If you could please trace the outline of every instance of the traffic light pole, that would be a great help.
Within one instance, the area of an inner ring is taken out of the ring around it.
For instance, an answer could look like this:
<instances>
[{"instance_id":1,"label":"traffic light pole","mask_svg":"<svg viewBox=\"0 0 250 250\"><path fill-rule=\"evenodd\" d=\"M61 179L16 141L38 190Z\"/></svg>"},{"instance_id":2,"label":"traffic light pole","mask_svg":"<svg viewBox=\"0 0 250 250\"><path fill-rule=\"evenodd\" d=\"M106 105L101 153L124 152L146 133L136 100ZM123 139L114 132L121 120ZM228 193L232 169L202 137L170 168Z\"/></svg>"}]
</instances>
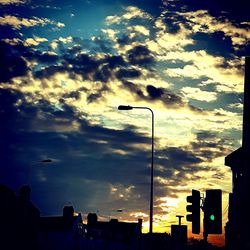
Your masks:
<instances>
[{"instance_id":1,"label":"traffic light pole","mask_svg":"<svg viewBox=\"0 0 250 250\"><path fill-rule=\"evenodd\" d=\"M203 213L203 239L205 244L209 243L208 242L208 235L205 228L205 215L204 217L205 211L204 212L205 208L205 205L204 207L205 201L205 199L204 194L202 198L201 197L202 202L201 209Z\"/></svg>"},{"instance_id":2,"label":"traffic light pole","mask_svg":"<svg viewBox=\"0 0 250 250\"><path fill-rule=\"evenodd\" d=\"M207 233L204 225L205 223L204 224L205 220L204 218L203 220L203 235L204 243L207 244L208 242L208 233ZM204 211L203 212L204 214Z\"/></svg>"}]
</instances>

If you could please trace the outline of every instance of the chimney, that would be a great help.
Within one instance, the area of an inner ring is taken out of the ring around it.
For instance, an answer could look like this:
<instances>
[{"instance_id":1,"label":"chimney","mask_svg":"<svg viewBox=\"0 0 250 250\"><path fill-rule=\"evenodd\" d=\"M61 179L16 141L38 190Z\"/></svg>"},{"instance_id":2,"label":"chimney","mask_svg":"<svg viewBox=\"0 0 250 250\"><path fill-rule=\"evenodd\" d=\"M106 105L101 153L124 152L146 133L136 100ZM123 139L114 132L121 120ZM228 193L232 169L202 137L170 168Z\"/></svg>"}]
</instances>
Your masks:
<instances>
[{"instance_id":1,"label":"chimney","mask_svg":"<svg viewBox=\"0 0 250 250\"><path fill-rule=\"evenodd\" d=\"M95 213L89 213L87 217L87 222L88 226L92 226L96 224L98 220L97 214Z\"/></svg>"},{"instance_id":2,"label":"chimney","mask_svg":"<svg viewBox=\"0 0 250 250\"><path fill-rule=\"evenodd\" d=\"M244 95L243 122L243 128L242 145L243 149L247 150L245 151L250 151L250 57L246 57L245 60L245 70L244 89Z\"/></svg>"},{"instance_id":3,"label":"chimney","mask_svg":"<svg viewBox=\"0 0 250 250\"><path fill-rule=\"evenodd\" d=\"M138 218L138 227L140 234L142 229L142 224L143 220L140 218Z\"/></svg>"}]
</instances>

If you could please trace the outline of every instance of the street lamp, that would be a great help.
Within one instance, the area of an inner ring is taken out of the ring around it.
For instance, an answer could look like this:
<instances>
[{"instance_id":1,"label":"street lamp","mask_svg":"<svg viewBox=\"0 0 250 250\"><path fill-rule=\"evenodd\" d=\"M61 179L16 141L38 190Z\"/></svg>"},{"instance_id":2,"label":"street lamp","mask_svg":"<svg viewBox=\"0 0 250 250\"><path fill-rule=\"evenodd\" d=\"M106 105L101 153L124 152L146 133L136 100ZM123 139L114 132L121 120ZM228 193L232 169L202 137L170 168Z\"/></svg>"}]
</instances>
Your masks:
<instances>
[{"instance_id":1,"label":"street lamp","mask_svg":"<svg viewBox=\"0 0 250 250\"><path fill-rule=\"evenodd\" d=\"M49 163L53 161L50 159L45 159L38 162L43 163Z\"/></svg>"},{"instance_id":2,"label":"street lamp","mask_svg":"<svg viewBox=\"0 0 250 250\"><path fill-rule=\"evenodd\" d=\"M149 229L149 233L152 234L153 230L153 181L154 173L153 168L154 158L153 160L154 152L154 115L153 110L147 107L133 106L120 105L119 107L118 105L118 110L124 110L141 109L146 109L150 111L152 115L152 138L151 143L152 141L151 159L151 172L150 189L150 214Z\"/></svg>"}]
</instances>

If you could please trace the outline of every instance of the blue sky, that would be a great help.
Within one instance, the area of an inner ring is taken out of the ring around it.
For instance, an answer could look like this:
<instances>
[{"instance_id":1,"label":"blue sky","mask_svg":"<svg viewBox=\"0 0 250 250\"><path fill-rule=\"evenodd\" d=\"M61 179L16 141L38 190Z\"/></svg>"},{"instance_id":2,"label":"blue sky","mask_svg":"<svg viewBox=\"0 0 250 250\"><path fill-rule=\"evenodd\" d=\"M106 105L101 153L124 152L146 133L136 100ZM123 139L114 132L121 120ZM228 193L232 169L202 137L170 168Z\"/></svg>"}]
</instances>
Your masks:
<instances>
[{"instance_id":1,"label":"blue sky","mask_svg":"<svg viewBox=\"0 0 250 250\"><path fill-rule=\"evenodd\" d=\"M142 110L118 111L118 105L147 106L155 112L154 227L156 231L169 232L169 224L177 222L175 215L185 214L186 198L194 187L204 193L206 189L218 188L223 190L223 218L226 223L228 194L231 190L231 172L224 164L224 157L241 145L242 111L244 72L244 57L249 55L249 29L250 23L245 1L198 1L194 0L148 1L53 1L0 0L0 80L1 156L0 181L16 190L24 183L32 185L32 199L43 215L60 214L63 206L69 203L74 204L75 210L85 215L89 212L97 212L103 221L113 216L123 220L135 220L139 217L143 218L145 232L148 227L151 143L151 117L149 112ZM50 158L52 163L45 164L38 162ZM123 209L123 213L115 213L119 209Z\"/></svg>"}]
</instances>

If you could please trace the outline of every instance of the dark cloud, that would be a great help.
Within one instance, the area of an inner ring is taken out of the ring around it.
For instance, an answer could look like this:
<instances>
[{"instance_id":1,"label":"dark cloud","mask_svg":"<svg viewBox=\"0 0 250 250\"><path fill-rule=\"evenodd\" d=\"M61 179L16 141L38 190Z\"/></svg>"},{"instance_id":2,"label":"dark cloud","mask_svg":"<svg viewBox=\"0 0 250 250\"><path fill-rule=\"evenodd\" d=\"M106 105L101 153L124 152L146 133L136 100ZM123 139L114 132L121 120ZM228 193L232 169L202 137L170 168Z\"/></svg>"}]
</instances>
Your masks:
<instances>
[{"instance_id":1,"label":"dark cloud","mask_svg":"<svg viewBox=\"0 0 250 250\"><path fill-rule=\"evenodd\" d=\"M179 15L172 13L170 17L167 13L164 16L163 14L162 20L165 25L166 25L167 29L168 32L172 34L174 34L178 33L179 30L180 32L180 27L179 23L181 22L181 17Z\"/></svg>"},{"instance_id":2,"label":"dark cloud","mask_svg":"<svg viewBox=\"0 0 250 250\"><path fill-rule=\"evenodd\" d=\"M1 130L0 132L4 134L5 132L10 131L12 131L10 133L14 132L18 132L20 129L24 129L28 128L28 123L24 122L25 121L21 118L26 114L30 114L32 118L32 116L36 113L36 111L32 106L26 105L23 106L23 103L25 103L24 95L20 92L15 90L7 89L1 89L0 87L0 96L1 94L0 103L0 107L1 113L0 111L1 121ZM17 101L18 102L22 103L19 105L17 105ZM3 137L6 138L6 142L8 142L7 137Z\"/></svg>"},{"instance_id":3,"label":"dark cloud","mask_svg":"<svg viewBox=\"0 0 250 250\"><path fill-rule=\"evenodd\" d=\"M84 49L84 51L89 51L90 54L95 54L100 52L103 53L107 54L111 54L115 51L113 49L113 45L112 41L111 41L103 36L104 35L101 35L97 36L91 38L93 39L86 39L78 37L74 37L72 38L73 42L73 46L67 50L72 54L75 54L81 52L82 50L83 47Z\"/></svg>"},{"instance_id":4,"label":"dark cloud","mask_svg":"<svg viewBox=\"0 0 250 250\"><path fill-rule=\"evenodd\" d=\"M203 161L192 152L179 148L173 147L168 147L164 152L166 156L169 160L173 166L176 165L193 164L202 162ZM175 163L172 162L174 161Z\"/></svg>"},{"instance_id":5,"label":"dark cloud","mask_svg":"<svg viewBox=\"0 0 250 250\"><path fill-rule=\"evenodd\" d=\"M0 25L0 39L7 39L5 38L10 39L15 38L20 36L16 31L12 29L8 26L4 26ZM2 17L1 13L1 9L0 12L0 14ZM1 7L2 9L2 6Z\"/></svg>"},{"instance_id":6,"label":"dark cloud","mask_svg":"<svg viewBox=\"0 0 250 250\"><path fill-rule=\"evenodd\" d=\"M75 74L80 75L87 80L99 81L105 83L112 77L114 69L126 66L124 59L120 56L117 56L108 54L103 58L97 59L94 54L92 55L87 53L83 53L84 49L81 45L76 45L72 47L60 49L61 53L60 57L49 54L48 53L44 54L37 55L38 60L42 61L49 60L51 61L54 60L55 64L38 70L34 73L35 77L40 78L48 78L58 72L66 72L70 74L70 77L75 78ZM121 71L120 76L123 72Z\"/></svg>"},{"instance_id":7,"label":"dark cloud","mask_svg":"<svg viewBox=\"0 0 250 250\"><path fill-rule=\"evenodd\" d=\"M124 57L118 56L107 56L104 60L103 62L106 63L108 63L109 67L112 69L122 66L125 66L126 63L125 62L123 58Z\"/></svg>"},{"instance_id":8,"label":"dark cloud","mask_svg":"<svg viewBox=\"0 0 250 250\"><path fill-rule=\"evenodd\" d=\"M119 38L118 36L117 42L118 44L123 46L126 45L131 44L133 41L134 40L127 35L123 34L122 35L121 34Z\"/></svg>"},{"instance_id":9,"label":"dark cloud","mask_svg":"<svg viewBox=\"0 0 250 250\"><path fill-rule=\"evenodd\" d=\"M167 106L175 106L177 107L184 106L184 101L183 103L182 97L174 93L169 90L161 88L158 88L152 85L148 85L146 88L147 91L151 100L160 100Z\"/></svg>"},{"instance_id":10,"label":"dark cloud","mask_svg":"<svg viewBox=\"0 0 250 250\"><path fill-rule=\"evenodd\" d=\"M155 170L155 176L163 177L167 180L167 184L160 183L157 185L164 186L169 186L170 188L174 186L184 185L190 178L186 174L191 174L194 178L199 179L200 177L195 175L199 172L199 163L203 162L203 159L194 151L192 151L192 148L186 147L184 148L170 147L163 150L160 150L155 153L155 162L156 166L160 166L160 168L156 167Z\"/></svg>"},{"instance_id":11,"label":"dark cloud","mask_svg":"<svg viewBox=\"0 0 250 250\"><path fill-rule=\"evenodd\" d=\"M183 103L182 97L174 93L169 90L162 88L158 88L152 85L147 85L146 87L146 91L148 94L149 95L145 95L142 90L142 86L137 85L132 82L124 80L122 82L125 87L129 89L132 93L134 93L140 98L146 100L158 100L163 102L166 106L179 107L184 106L184 101Z\"/></svg>"},{"instance_id":12,"label":"dark cloud","mask_svg":"<svg viewBox=\"0 0 250 250\"><path fill-rule=\"evenodd\" d=\"M127 129L121 130L117 130L105 128L101 126L95 125L97 126L90 126L87 122L82 120L81 123L81 131L88 134L91 134L91 139L100 140L104 139L110 141L110 142L114 140L116 138L115 144L111 144L114 146L118 148L122 148L118 145L122 142L124 143L120 145L123 146L125 142L129 144L134 142L137 143L149 143L150 139L145 137L142 135L138 134L133 131L136 128L130 127Z\"/></svg>"},{"instance_id":13,"label":"dark cloud","mask_svg":"<svg viewBox=\"0 0 250 250\"><path fill-rule=\"evenodd\" d=\"M204 131L200 131L202 132L197 132L196 134L198 142L199 141L201 141L209 139L212 140L217 137L218 134L214 133L216 132Z\"/></svg>"},{"instance_id":14,"label":"dark cloud","mask_svg":"<svg viewBox=\"0 0 250 250\"><path fill-rule=\"evenodd\" d=\"M94 58L86 54L80 54L73 58L66 58L66 60L69 64L73 65L73 69L75 72L82 73L82 75L92 73L90 72L96 71L99 65L98 61Z\"/></svg>"},{"instance_id":15,"label":"dark cloud","mask_svg":"<svg viewBox=\"0 0 250 250\"><path fill-rule=\"evenodd\" d=\"M221 138L218 133L213 132L209 131L200 131L196 133L196 136L197 140L192 142L191 143L190 145L198 157L202 158L204 162L205 161L210 162L214 159L218 157L221 157L226 155L228 151L228 146L225 139Z\"/></svg>"},{"instance_id":16,"label":"dark cloud","mask_svg":"<svg viewBox=\"0 0 250 250\"><path fill-rule=\"evenodd\" d=\"M35 71L33 74L35 78L43 79L44 78L49 78L57 73L62 73L67 72L67 68L68 68L67 66L59 65L55 65L51 66L48 66L40 70Z\"/></svg>"},{"instance_id":17,"label":"dark cloud","mask_svg":"<svg viewBox=\"0 0 250 250\"><path fill-rule=\"evenodd\" d=\"M205 33L205 31L203 32L198 32L192 35L192 40L193 38L195 42L191 45L189 45L185 46L185 50L189 51L198 50L205 50L208 54L223 56L227 58L231 58L232 53L235 53L232 44L231 38L226 36L225 35L222 31L218 31L213 33ZM190 23L190 26L192 26L192 23Z\"/></svg>"},{"instance_id":18,"label":"dark cloud","mask_svg":"<svg viewBox=\"0 0 250 250\"><path fill-rule=\"evenodd\" d=\"M89 94L87 98L88 103L92 103L93 102L98 101L98 99L102 97L103 93L104 92L109 91L109 88L108 87L104 85L101 89L98 90L98 92L92 93Z\"/></svg>"},{"instance_id":19,"label":"dark cloud","mask_svg":"<svg viewBox=\"0 0 250 250\"><path fill-rule=\"evenodd\" d=\"M160 182L156 177L155 183L156 188L157 187L159 197L176 197L179 191L182 194L183 190L178 191L173 189L176 186L185 186L187 182L194 182L200 180L202 177L198 175L201 169L199 164L205 161L204 160L194 148L190 145L183 148L169 147L163 150L159 150L155 152L155 166L154 175L157 177L162 177L165 181L165 183Z\"/></svg>"},{"instance_id":20,"label":"dark cloud","mask_svg":"<svg viewBox=\"0 0 250 250\"><path fill-rule=\"evenodd\" d=\"M112 53L113 49L112 50L112 45L113 45L111 41L108 40L101 36L102 37L97 37L94 39L93 48L92 48L95 53L97 53L99 51L105 53Z\"/></svg>"},{"instance_id":21,"label":"dark cloud","mask_svg":"<svg viewBox=\"0 0 250 250\"><path fill-rule=\"evenodd\" d=\"M106 83L111 78L112 74L112 73L108 65L103 65L101 66L100 66L98 70L95 72L94 77L95 80Z\"/></svg>"},{"instance_id":22,"label":"dark cloud","mask_svg":"<svg viewBox=\"0 0 250 250\"><path fill-rule=\"evenodd\" d=\"M197 113L206 114L207 113L206 110L203 109L190 104L188 104L189 109L194 112Z\"/></svg>"},{"instance_id":23,"label":"dark cloud","mask_svg":"<svg viewBox=\"0 0 250 250\"><path fill-rule=\"evenodd\" d=\"M1 109L1 150L2 154L0 182L16 188L28 180L28 176L31 176L34 202L42 209L45 214L59 212L58 204L62 205L67 199L72 200L82 208L89 209L93 205L91 193L98 192L94 186L92 192L86 187L82 190L82 183L86 180L86 186L98 183L105 183L107 189L109 183L123 185L127 187L132 185L136 187L131 194L131 200L138 196L138 192L145 193L144 189L149 187L149 170L142 171L150 162L150 154L145 158L145 151L134 147L134 143L143 143L150 144L150 139L141 134L135 133L132 127L122 130L107 129L96 125L91 125L86 121L79 119L76 111L63 103L59 111L45 101L34 104L26 103L23 95L19 92L1 89L0 95ZM55 159L50 166L34 165L30 174L30 165L44 157ZM73 121L80 124L79 131L67 132L67 128L71 128ZM147 199L147 195L143 195L140 199L140 209ZM129 155L121 155L115 151L123 150ZM17 108L16 103L21 101L21 105ZM43 192L52 194L44 197ZM110 195L108 188L105 195ZM50 199L54 194L57 198ZM130 203L136 204L135 200ZM65 129L61 131L60 127ZM78 191L74 190L78 187Z\"/></svg>"},{"instance_id":24,"label":"dark cloud","mask_svg":"<svg viewBox=\"0 0 250 250\"><path fill-rule=\"evenodd\" d=\"M133 83L129 81L123 80L122 82L125 87L129 89L132 93L134 93L141 98L145 98L145 97L142 90L141 91L140 87Z\"/></svg>"},{"instance_id":25,"label":"dark cloud","mask_svg":"<svg viewBox=\"0 0 250 250\"><path fill-rule=\"evenodd\" d=\"M125 78L136 78L140 77L141 74L139 70L130 68L126 69L120 69L116 74L117 78L121 80Z\"/></svg>"},{"instance_id":26,"label":"dark cloud","mask_svg":"<svg viewBox=\"0 0 250 250\"><path fill-rule=\"evenodd\" d=\"M135 47L128 51L128 59L131 64L134 65L144 66L145 67L150 65L151 67L154 61L154 58L151 52L147 47L142 45L139 45Z\"/></svg>"},{"instance_id":27,"label":"dark cloud","mask_svg":"<svg viewBox=\"0 0 250 250\"><path fill-rule=\"evenodd\" d=\"M38 70L34 72L34 76L41 79L44 78L48 78L58 72L66 72L70 74L70 77L74 78L76 74L81 75L83 79L88 80L99 81L105 83L109 81L113 75L114 70L118 68L119 69L116 74L119 79L131 77L135 78L140 76L140 72L135 69L126 68L125 60L120 56L107 55L104 58L98 59L93 55L82 53L82 48L81 50L78 46L65 50L65 54L61 55L62 59L55 64ZM58 57L48 56L48 53L46 58L45 55L38 57L38 59L43 60L48 59L57 61Z\"/></svg>"},{"instance_id":28,"label":"dark cloud","mask_svg":"<svg viewBox=\"0 0 250 250\"><path fill-rule=\"evenodd\" d=\"M42 64L47 65L41 69L41 65L33 68L33 76L40 79L49 78L57 73L68 73L73 80L77 75L81 75L85 80L98 81L106 83L112 78L115 72L116 77L124 82L128 78L137 78L141 76L141 72L137 69L131 68L131 64L139 65L142 67L150 64L153 62L153 58L148 48L141 46L137 46L129 51L128 56L130 63L125 62L122 56L114 55L106 55L104 58L98 59L94 56L82 52L83 50L80 45L67 48L61 48L60 51L64 54L58 55L47 52L42 52L37 49L26 48L22 55L28 60L34 60ZM15 63L23 62L22 66L26 66L23 71L19 64L17 65L18 69L13 75L3 74L6 81L10 81L12 77L27 73L27 68L25 60L19 57L19 62L17 59ZM91 102L95 101L102 97L103 91L108 91L107 87L103 84L103 88L97 93L88 93L88 101ZM160 98L159 94L163 90L157 89L150 85L147 89L150 99L155 99ZM76 92L65 95L65 98L76 98L80 94ZM174 102L173 95L168 94L167 103ZM144 98L141 90L137 89L137 95ZM11 51L13 46L7 45ZM10 65L5 65L10 71ZM134 90L132 86L130 83L130 90ZM21 49L17 50L20 54ZM6 52L6 48L2 51Z\"/></svg>"},{"instance_id":29,"label":"dark cloud","mask_svg":"<svg viewBox=\"0 0 250 250\"><path fill-rule=\"evenodd\" d=\"M212 148L205 150L204 149L199 151L199 156L203 158L204 160L205 158L207 162L212 162L212 160L218 157L222 157L225 156L225 151L220 151L219 152L220 148L217 148L217 151L214 152L211 150Z\"/></svg>"},{"instance_id":30,"label":"dark cloud","mask_svg":"<svg viewBox=\"0 0 250 250\"><path fill-rule=\"evenodd\" d=\"M4 89L0 89L0 121L1 119L0 128L0 146L1 156L0 173L0 182L7 184L20 185L20 177L21 179L23 169L15 163L23 156L18 152L17 144L21 147L29 142L29 137L21 137L22 131L26 131L30 128L30 124L23 118L26 116L32 117L36 115L36 110L31 106L26 106L24 111L21 107L16 106L17 102L24 102L24 98L23 94L17 91Z\"/></svg>"},{"instance_id":31,"label":"dark cloud","mask_svg":"<svg viewBox=\"0 0 250 250\"><path fill-rule=\"evenodd\" d=\"M218 103L216 109L222 103L225 110L227 110L231 112L242 114L242 108L244 97L244 93L220 93L218 96ZM238 106L232 106L232 104L236 104Z\"/></svg>"},{"instance_id":32,"label":"dark cloud","mask_svg":"<svg viewBox=\"0 0 250 250\"><path fill-rule=\"evenodd\" d=\"M166 90L164 91L163 102L168 105L173 105L184 106L184 101L183 103L182 97L170 91Z\"/></svg>"},{"instance_id":33,"label":"dark cloud","mask_svg":"<svg viewBox=\"0 0 250 250\"><path fill-rule=\"evenodd\" d=\"M10 65L14 65L15 69L15 71L19 72L20 71L24 68L23 64L26 63L24 59L30 60L34 60L42 64L51 64L56 62L59 58L59 56L48 49L47 47L43 48L44 50L43 52L42 49L37 49L31 46L30 47L24 46L24 42L21 39L17 40L16 44L11 44L11 42L7 43L8 42L1 41L0 47L1 51L2 58L5 59L8 63L5 67L9 67L9 71L11 69ZM20 63L21 61L25 63ZM22 76L23 74L19 75Z\"/></svg>"},{"instance_id":34,"label":"dark cloud","mask_svg":"<svg viewBox=\"0 0 250 250\"><path fill-rule=\"evenodd\" d=\"M150 97L150 98L155 99L161 98L161 96L162 96L164 92L162 88L157 88L152 85L147 85L146 89Z\"/></svg>"},{"instance_id":35,"label":"dark cloud","mask_svg":"<svg viewBox=\"0 0 250 250\"><path fill-rule=\"evenodd\" d=\"M23 58L21 52L26 50L24 46L19 45L13 46L6 43L2 41L0 41L0 82L8 82L14 77L22 76L26 75L28 71L28 67L26 62Z\"/></svg>"},{"instance_id":36,"label":"dark cloud","mask_svg":"<svg viewBox=\"0 0 250 250\"><path fill-rule=\"evenodd\" d=\"M70 93L66 93L62 96L63 100L65 97L65 99L70 98L74 98L72 99L79 100L80 98L80 92L78 91L71 91Z\"/></svg>"},{"instance_id":37,"label":"dark cloud","mask_svg":"<svg viewBox=\"0 0 250 250\"><path fill-rule=\"evenodd\" d=\"M68 48L66 53L72 57L74 54L74 56L82 52L83 45L77 44L73 45L72 47ZM74 38L73 41L77 40L76 41L78 44L79 42L77 38ZM62 51L65 52L65 51L66 50ZM79 39L81 40L80 37Z\"/></svg>"},{"instance_id":38,"label":"dark cloud","mask_svg":"<svg viewBox=\"0 0 250 250\"><path fill-rule=\"evenodd\" d=\"M58 55L49 53L50 52L39 53L38 51L38 54L34 57L41 63L47 63L45 64L56 63L58 61L59 57Z\"/></svg>"},{"instance_id":39,"label":"dark cloud","mask_svg":"<svg viewBox=\"0 0 250 250\"><path fill-rule=\"evenodd\" d=\"M0 181L11 186L21 185L27 178L29 164L44 156L57 160L53 162L51 166L39 166L32 169L33 197L34 201L45 214L58 213L65 202L70 201L74 203L77 209L98 209L101 205L92 197L106 198L104 207L117 206L127 207L129 202L128 210L137 210L144 211L149 198L150 174L150 152L134 147L136 143L151 144L151 139L142 134L135 133L135 127L129 127L122 130L109 129L98 125L91 125L86 121L78 118L77 111L62 103L61 109L57 110L46 101L41 101L35 105L26 103L22 94L16 91L1 90L1 107L6 112L0 112L2 121L7 121L0 131L5 132L4 155L4 164L1 168L1 176ZM197 173L199 171L198 164L202 162L201 155L197 154L198 144L207 139L211 139L213 135L205 131L197 134L197 144L192 143L192 149L171 147L155 152L155 166L161 166L164 170L155 168L155 176L159 176L169 180L168 185L155 181L155 197L177 197L177 191L172 189L173 186L182 185L187 181L200 179ZM118 199L111 198L108 183L126 188L133 185L131 192L125 195L125 190L121 191L125 196ZM71 127L73 120L80 125L78 132L54 131L53 127ZM22 100L22 105L17 108L16 104L18 100ZM192 179L186 177L187 173L192 174ZM120 150L129 154L119 154ZM213 157L207 152L207 157ZM200 146L207 146L207 144L200 144ZM50 194L44 196L45 192Z\"/></svg>"},{"instance_id":40,"label":"dark cloud","mask_svg":"<svg viewBox=\"0 0 250 250\"><path fill-rule=\"evenodd\" d=\"M241 21L245 21L250 20L249 17L248 10L247 12L248 6L248 2L244 0L234 1L220 0L222 1L210 0L203 1L195 0L178 0L180 1L175 1L173 5L172 4L173 9L182 7L182 9L189 11L204 10L208 10L208 12L212 15L216 17L219 16L225 16L230 19L234 21L235 20L239 22Z\"/></svg>"}]
</instances>

